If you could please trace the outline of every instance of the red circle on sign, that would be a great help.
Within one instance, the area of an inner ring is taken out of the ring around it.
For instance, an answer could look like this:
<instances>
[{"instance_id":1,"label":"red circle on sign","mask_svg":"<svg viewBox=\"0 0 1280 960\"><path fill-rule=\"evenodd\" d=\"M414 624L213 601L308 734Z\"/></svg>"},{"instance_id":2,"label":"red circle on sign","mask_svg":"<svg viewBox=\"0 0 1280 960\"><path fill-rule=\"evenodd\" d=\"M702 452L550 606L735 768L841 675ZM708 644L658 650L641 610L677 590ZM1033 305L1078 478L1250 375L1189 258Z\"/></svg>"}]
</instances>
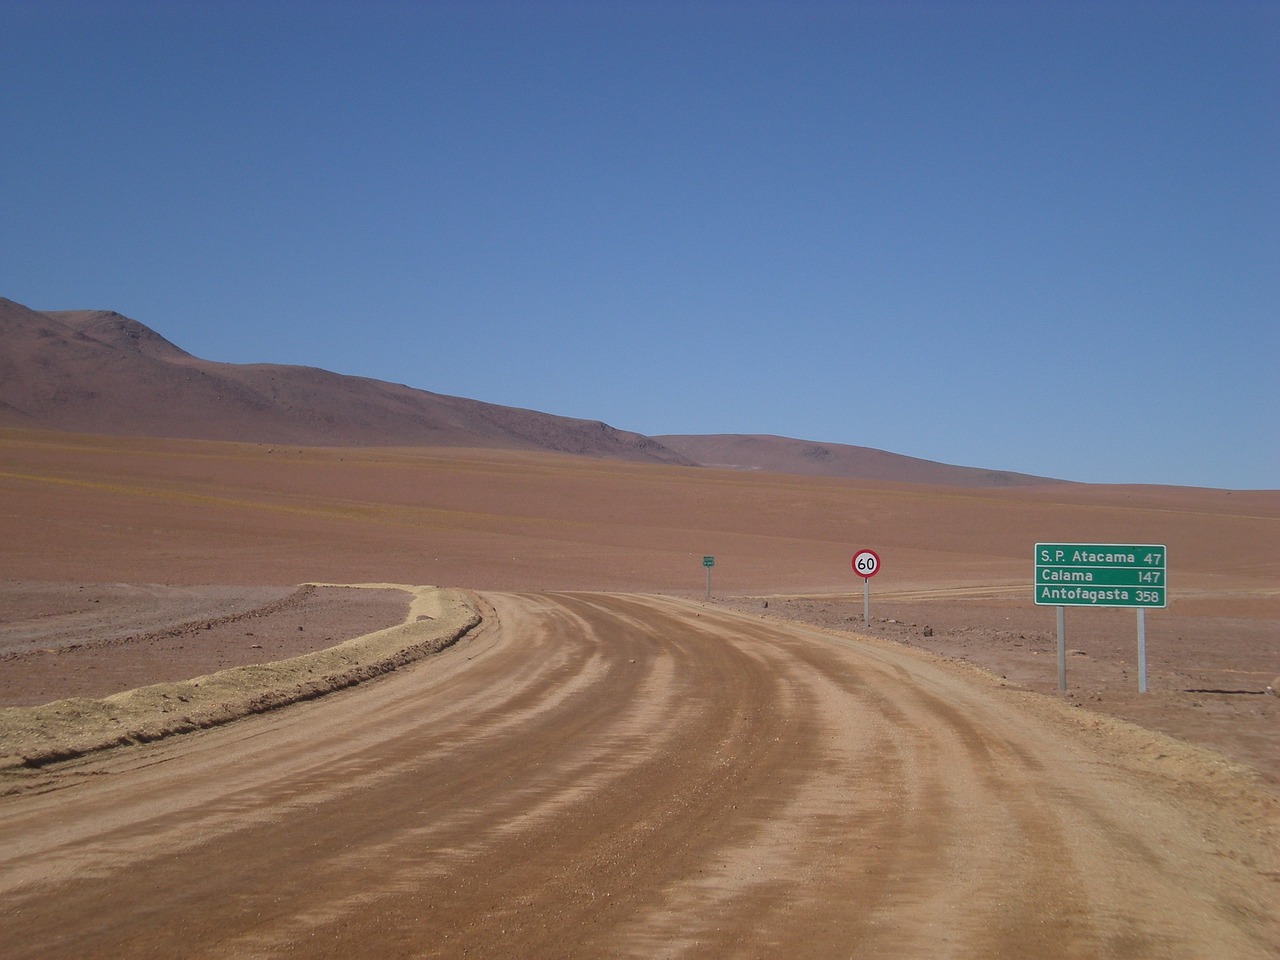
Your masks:
<instances>
[{"instance_id":1,"label":"red circle on sign","mask_svg":"<svg viewBox=\"0 0 1280 960\"><path fill-rule=\"evenodd\" d=\"M852 568L860 576L867 578L875 575L880 570L880 558L873 550L860 550L852 557Z\"/></svg>"}]
</instances>

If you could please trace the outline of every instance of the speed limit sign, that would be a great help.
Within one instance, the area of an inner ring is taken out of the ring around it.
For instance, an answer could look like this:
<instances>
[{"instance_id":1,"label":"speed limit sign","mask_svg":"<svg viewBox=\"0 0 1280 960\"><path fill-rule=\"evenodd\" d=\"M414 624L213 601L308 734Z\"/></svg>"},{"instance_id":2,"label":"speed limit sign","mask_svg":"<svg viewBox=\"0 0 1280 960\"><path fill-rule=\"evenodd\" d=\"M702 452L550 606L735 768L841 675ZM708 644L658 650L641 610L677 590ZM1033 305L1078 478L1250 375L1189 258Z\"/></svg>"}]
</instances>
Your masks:
<instances>
[{"instance_id":1,"label":"speed limit sign","mask_svg":"<svg viewBox=\"0 0 1280 960\"><path fill-rule=\"evenodd\" d=\"M870 626L869 579L880 570L880 559L874 551L865 548L855 553L852 559L852 566L855 573L864 579L864 625Z\"/></svg>"},{"instance_id":2,"label":"speed limit sign","mask_svg":"<svg viewBox=\"0 0 1280 960\"><path fill-rule=\"evenodd\" d=\"M852 557L852 565L854 572L865 578L869 578L877 573L880 567L880 559L874 551L868 550L860 550Z\"/></svg>"}]
</instances>

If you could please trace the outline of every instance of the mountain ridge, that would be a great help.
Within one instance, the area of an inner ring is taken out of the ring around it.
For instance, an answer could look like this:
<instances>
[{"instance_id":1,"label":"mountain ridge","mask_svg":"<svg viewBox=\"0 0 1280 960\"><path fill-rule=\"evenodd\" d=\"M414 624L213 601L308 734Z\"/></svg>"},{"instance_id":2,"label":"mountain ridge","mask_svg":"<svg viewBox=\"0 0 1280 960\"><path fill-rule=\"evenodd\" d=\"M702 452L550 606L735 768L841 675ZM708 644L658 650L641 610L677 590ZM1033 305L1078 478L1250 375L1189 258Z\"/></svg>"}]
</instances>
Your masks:
<instances>
[{"instance_id":1,"label":"mountain ridge","mask_svg":"<svg viewBox=\"0 0 1280 960\"><path fill-rule=\"evenodd\" d=\"M581 420L439 394L373 379L349 376L311 367L274 364L229 364L195 358L143 324L109 311L36 311L0 297L0 423L89 433L336 446L421 445L528 449L688 465L684 459L649 438L595 421Z\"/></svg>"},{"instance_id":2,"label":"mountain ridge","mask_svg":"<svg viewBox=\"0 0 1280 960\"><path fill-rule=\"evenodd\" d=\"M1069 482L1015 472L953 465L867 447L822 442L770 435L711 434L707 435L655 435L654 440L706 467L787 473L826 477L854 477L865 480L893 482L910 475L910 482L957 486L1022 486Z\"/></svg>"},{"instance_id":3,"label":"mountain ridge","mask_svg":"<svg viewBox=\"0 0 1280 960\"><path fill-rule=\"evenodd\" d=\"M141 322L109 310L38 311L0 296L0 426L47 428L79 433L329 446L438 446L533 450L673 465L717 467L854 479L960 486L1006 486L1064 482L1024 474L945 464L869 448L760 435L643 435L606 424L473 400L313 367L276 364L231 364L197 358Z\"/></svg>"}]
</instances>

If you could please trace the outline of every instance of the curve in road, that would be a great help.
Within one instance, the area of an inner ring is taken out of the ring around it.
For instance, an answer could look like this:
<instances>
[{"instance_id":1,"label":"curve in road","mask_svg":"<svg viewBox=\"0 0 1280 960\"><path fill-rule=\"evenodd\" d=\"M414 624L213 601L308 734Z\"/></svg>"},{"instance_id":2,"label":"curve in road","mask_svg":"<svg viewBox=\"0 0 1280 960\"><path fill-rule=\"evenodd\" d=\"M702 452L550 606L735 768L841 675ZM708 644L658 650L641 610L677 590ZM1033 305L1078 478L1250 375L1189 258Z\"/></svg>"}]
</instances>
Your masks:
<instances>
[{"instance_id":1,"label":"curve in road","mask_svg":"<svg viewBox=\"0 0 1280 960\"><path fill-rule=\"evenodd\" d=\"M990 677L886 644L719 611L680 599L598 594L482 594L485 624L450 650L359 688L210 731L60 766L47 782L0 799L0 940L8 957L584 957L1274 957L1276 950L1275 797L1201 752L1119 724L1079 718L1057 702L1005 687Z\"/></svg>"}]
</instances>

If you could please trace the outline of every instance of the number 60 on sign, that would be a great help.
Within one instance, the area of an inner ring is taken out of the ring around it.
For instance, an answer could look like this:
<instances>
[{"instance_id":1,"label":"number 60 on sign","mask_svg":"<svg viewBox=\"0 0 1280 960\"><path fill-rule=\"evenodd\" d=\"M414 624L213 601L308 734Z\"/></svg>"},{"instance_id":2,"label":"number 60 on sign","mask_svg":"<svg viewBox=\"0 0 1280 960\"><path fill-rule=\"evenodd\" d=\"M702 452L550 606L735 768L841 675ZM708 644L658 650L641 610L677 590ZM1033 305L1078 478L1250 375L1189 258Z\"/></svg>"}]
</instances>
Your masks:
<instances>
[{"instance_id":1,"label":"number 60 on sign","mask_svg":"<svg viewBox=\"0 0 1280 960\"><path fill-rule=\"evenodd\" d=\"M860 550L853 556L852 563L853 571L864 578L869 578L877 573L880 567L880 559L874 551L868 550Z\"/></svg>"}]
</instances>

